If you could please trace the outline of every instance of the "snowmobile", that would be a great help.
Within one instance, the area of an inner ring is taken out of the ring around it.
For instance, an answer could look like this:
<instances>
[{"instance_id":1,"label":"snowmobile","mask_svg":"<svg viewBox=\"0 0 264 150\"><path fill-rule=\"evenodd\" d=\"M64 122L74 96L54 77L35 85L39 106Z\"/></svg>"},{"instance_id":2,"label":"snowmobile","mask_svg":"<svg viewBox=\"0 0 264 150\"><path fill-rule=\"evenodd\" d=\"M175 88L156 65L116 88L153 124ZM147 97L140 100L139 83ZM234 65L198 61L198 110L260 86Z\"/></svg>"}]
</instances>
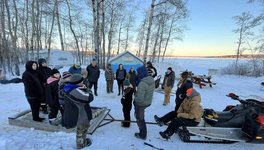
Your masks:
<instances>
[{"instance_id":1,"label":"snowmobile","mask_svg":"<svg viewBox=\"0 0 264 150\"><path fill-rule=\"evenodd\" d=\"M202 120L198 126L192 127L183 126L178 130L178 134L181 140L185 142L206 143L226 143L243 142L260 143L264 143L264 100L250 99L242 99L234 93L229 93L227 96L234 100L236 100L241 103L235 106L229 105L221 112L217 112L212 109L204 109L204 113L202 119Z\"/></svg>"}]
</instances>

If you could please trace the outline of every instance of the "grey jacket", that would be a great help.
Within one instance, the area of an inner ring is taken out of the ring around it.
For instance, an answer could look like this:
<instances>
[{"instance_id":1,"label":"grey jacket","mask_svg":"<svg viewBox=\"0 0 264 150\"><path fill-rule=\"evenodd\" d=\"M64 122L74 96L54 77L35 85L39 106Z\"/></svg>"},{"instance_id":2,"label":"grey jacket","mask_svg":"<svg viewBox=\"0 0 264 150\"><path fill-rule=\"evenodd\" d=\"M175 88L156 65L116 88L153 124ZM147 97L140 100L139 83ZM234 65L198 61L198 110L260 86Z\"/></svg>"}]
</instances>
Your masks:
<instances>
[{"instance_id":1,"label":"grey jacket","mask_svg":"<svg viewBox=\"0 0 264 150\"><path fill-rule=\"evenodd\" d=\"M134 101L136 105L141 106L150 106L152 102L154 90L155 88L155 82L153 77L149 76L146 77L142 79L141 80L138 86Z\"/></svg>"}]
</instances>

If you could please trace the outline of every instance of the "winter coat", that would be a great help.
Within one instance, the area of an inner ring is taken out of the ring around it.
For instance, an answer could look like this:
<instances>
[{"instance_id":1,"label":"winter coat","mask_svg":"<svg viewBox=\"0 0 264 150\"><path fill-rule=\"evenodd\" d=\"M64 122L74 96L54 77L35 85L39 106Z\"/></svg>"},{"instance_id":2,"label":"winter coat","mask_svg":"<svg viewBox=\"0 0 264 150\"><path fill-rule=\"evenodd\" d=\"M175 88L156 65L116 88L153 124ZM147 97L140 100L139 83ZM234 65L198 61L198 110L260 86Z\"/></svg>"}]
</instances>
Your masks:
<instances>
[{"instance_id":1,"label":"winter coat","mask_svg":"<svg viewBox=\"0 0 264 150\"><path fill-rule=\"evenodd\" d=\"M125 69L119 70L121 69L117 69L116 74L116 79L121 81L124 80L125 80L126 74L127 74Z\"/></svg>"},{"instance_id":2,"label":"winter coat","mask_svg":"<svg viewBox=\"0 0 264 150\"><path fill-rule=\"evenodd\" d=\"M70 128L74 127L78 124L79 125L89 125L89 122L92 118L92 113L90 105L90 102L92 102L94 98L90 89L79 89L81 88L77 85L71 84L67 84L64 86L65 98L64 109L62 125L66 127L66 128Z\"/></svg>"},{"instance_id":3,"label":"winter coat","mask_svg":"<svg viewBox=\"0 0 264 150\"><path fill-rule=\"evenodd\" d=\"M193 87L193 84L190 80L186 79L181 79L177 85L178 87L176 91L176 99L185 99L186 95L187 88L188 89ZM182 98L178 97L181 95Z\"/></svg>"},{"instance_id":4,"label":"winter coat","mask_svg":"<svg viewBox=\"0 0 264 150\"><path fill-rule=\"evenodd\" d=\"M22 76L22 80L24 84L24 88L25 94L28 99L33 98L31 99L41 98L41 97L43 93L43 89L39 80L37 71L32 69L32 66L35 62L37 65L37 62L33 61L28 61L26 64L26 70L23 74Z\"/></svg>"},{"instance_id":5,"label":"winter coat","mask_svg":"<svg viewBox=\"0 0 264 150\"><path fill-rule=\"evenodd\" d=\"M155 82L153 77L149 76L148 77L147 69L145 67L141 67L137 69L139 80L140 81L138 85L137 91L134 100L135 104L139 106L146 106L146 107L151 105L154 91L155 87Z\"/></svg>"},{"instance_id":6,"label":"winter coat","mask_svg":"<svg viewBox=\"0 0 264 150\"><path fill-rule=\"evenodd\" d=\"M166 86L171 88L172 89L174 85L175 79L175 74L173 70L170 74L167 74L167 72L164 79L164 83L163 84L167 83L166 84Z\"/></svg>"},{"instance_id":7,"label":"winter coat","mask_svg":"<svg viewBox=\"0 0 264 150\"><path fill-rule=\"evenodd\" d=\"M46 66L42 66L42 64L39 64L39 66L37 70L37 71L39 78L40 82L43 87L43 89L46 83L48 78L52 75L51 68L50 68Z\"/></svg>"},{"instance_id":8,"label":"winter coat","mask_svg":"<svg viewBox=\"0 0 264 150\"><path fill-rule=\"evenodd\" d=\"M109 81L114 80L115 76L114 75L114 70L113 72L112 67L107 67L105 71L105 75L106 81Z\"/></svg>"},{"instance_id":9,"label":"winter coat","mask_svg":"<svg viewBox=\"0 0 264 150\"><path fill-rule=\"evenodd\" d=\"M59 84L58 95L60 105L64 105L65 99L64 100L65 96L64 87L66 84L65 80L61 78L58 84Z\"/></svg>"},{"instance_id":10,"label":"winter coat","mask_svg":"<svg viewBox=\"0 0 264 150\"><path fill-rule=\"evenodd\" d=\"M46 103L50 105L57 105L58 107L59 103L59 94L58 96L59 92L58 94L59 86L59 79L56 78L52 76L47 79L47 83L45 89L45 93Z\"/></svg>"},{"instance_id":11,"label":"winter coat","mask_svg":"<svg viewBox=\"0 0 264 150\"><path fill-rule=\"evenodd\" d=\"M76 69L75 65L74 65L70 67L68 71L69 73L74 74L81 74L82 68L81 67L77 68Z\"/></svg>"},{"instance_id":12,"label":"winter coat","mask_svg":"<svg viewBox=\"0 0 264 150\"><path fill-rule=\"evenodd\" d=\"M88 77L89 82L97 82L100 76L100 70L98 66L93 67L91 63L90 65L88 65L86 69L88 74L87 79Z\"/></svg>"},{"instance_id":13,"label":"winter coat","mask_svg":"<svg viewBox=\"0 0 264 150\"><path fill-rule=\"evenodd\" d=\"M197 122L200 122L203 114L203 109L200 103L201 103L201 98L200 93L198 93L194 88L192 93L193 94L189 96L184 99L184 100L177 111L177 117L180 118L193 119Z\"/></svg>"},{"instance_id":14,"label":"winter coat","mask_svg":"<svg viewBox=\"0 0 264 150\"><path fill-rule=\"evenodd\" d=\"M137 75L135 71L131 72L130 70L128 74L127 73L127 78L128 78L130 83L134 86L136 85L136 79Z\"/></svg>"}]
</instances>

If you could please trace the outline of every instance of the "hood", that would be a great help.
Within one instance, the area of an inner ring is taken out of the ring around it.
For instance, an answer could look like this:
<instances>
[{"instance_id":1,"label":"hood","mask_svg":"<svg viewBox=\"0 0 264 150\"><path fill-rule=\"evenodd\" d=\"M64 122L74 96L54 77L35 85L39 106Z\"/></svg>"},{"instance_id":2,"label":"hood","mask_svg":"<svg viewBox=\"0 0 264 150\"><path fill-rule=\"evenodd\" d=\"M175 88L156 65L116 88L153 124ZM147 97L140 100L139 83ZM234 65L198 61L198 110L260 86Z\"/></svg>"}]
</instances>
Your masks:
<instances>
[{"instance_id":1,"label":"hood","mask_svg":"<svg viewBox=\"0 0 264 150\"><path fill-rule=\"evenodd\" d=\"M194 88L193 91L191 95L187 97L189 98L187 99L192 99L193 97L198 96L200 95L199 91L198 93Z\"/></svg>"},{"instance_id":2,"label":"hood","mask_svg":"<svg viewBox=\"0 0 264 150\"><path fill-rule=\"evenodd\" d=\"M47 63L45 59L44 58L40 58L39 60L38 58L38 63L39 67L48 67L46 66L42 66L42 63Z\"/></svg>"},{"instance_id":3,"label":"hood","mask_svg":"<svg viewBox=\"0 0 264 150\"><path fill-rule=\"evenodd\" d=\"M138 79L141 79L139 80L143 79L143 78L148 76L148 72L146 67L144 66L142 66L137 69L138 76L137 74Z\"/></svg>"},{"instance_id":4,"label":"hood","mask_svg":"<svg viewBox=\"0 0 264 150\"><path fill-rule=\"evenodd\" d=\"M25 64L26 70L27 71L36 71L32 69L32 65L35 63L36 64L38 63L35 61L27 61L26 66Z\"/></svg>"},{"instance_id":5,"label":"hood","mask_svg":"<svg viewBox=\"0 0 264 150\"><path fill-rule=\"evenodd\" d=\"M65 85L63 89L64 89L65 92L68 92L73 90L81 86L75 84L71 84L69 83Z\"/></svg>"}]
</instances>

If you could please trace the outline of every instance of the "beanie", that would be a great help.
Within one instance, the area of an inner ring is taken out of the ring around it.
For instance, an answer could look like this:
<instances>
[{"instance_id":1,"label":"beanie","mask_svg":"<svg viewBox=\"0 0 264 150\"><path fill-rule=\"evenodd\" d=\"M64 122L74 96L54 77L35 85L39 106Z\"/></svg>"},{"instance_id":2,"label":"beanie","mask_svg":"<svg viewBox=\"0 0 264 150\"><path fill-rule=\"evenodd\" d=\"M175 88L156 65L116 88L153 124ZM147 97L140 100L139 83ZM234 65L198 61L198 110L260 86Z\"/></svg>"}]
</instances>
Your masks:
<instances>
[{"instance_id":1,"label":"beanie","mask_svg":"<svg viewBox=\"0 0 264 150\"><path fill-rule=\"evenodd\" d=\"M56 69L52 69L51 72L52 76L53 75L57 73L61 73Z\"/></svg>"},{"instance_id":2,"label":"beanie","mask_svg":"<svg viewBox=\"0 0 264 150\"><path fill-rule=\"evenodd\" d=\"M125 79L123 83L124 86L129 86L130 84L130 83L128 79Z\"/></svg>"},{"instance_id":3,"label":"beanie","mask_svg":"<svg viewBox=\"0 0 264 150\"><path fill-rule=\"evenodd\" d=\"M62 78L65 79L72 76L70 72L66 71L67 72L63 72Z\"/></svg>"},{"instance_id":4,"label":"beanie","mask_svg":"<svg viewBox=\"0 0 264 150\"><path fill-rule=\"evenodd\" d=\"M73 74L70 79L69 83L76 84L78 84L82 82L83 81L83 77L79 74Z\"/></svg>"},{"instance_id":5,"label":"beanie","mask_svg":"<svg viewBox=\"0 0 264 150\"><path fill-rule=\"evenodd\" d=\"M38 64L42 65L40 64L45 63L46 63L46 59L42 58L39 58L41 59L38 59Z\"/></svg>"},{"instance_id":6,"label":"beanie","mask_svg":"<svg viewBox=\"0 0 264 150\"><path fill-rule=\"evenodd\" d=\"M169 66L168 70L172 71L172 68L170 67Z\"/></svg>"},{"instance_id":7,"label":"beanie","mask_svg":"<svg viewBox=\"0 0 264 150\"><path fill-rule=\"evenodd\" d=\"M187 88L186 94L191 95L193 92L193 88L189 88L188 90Z\"/></svg>"}]
</instances>

